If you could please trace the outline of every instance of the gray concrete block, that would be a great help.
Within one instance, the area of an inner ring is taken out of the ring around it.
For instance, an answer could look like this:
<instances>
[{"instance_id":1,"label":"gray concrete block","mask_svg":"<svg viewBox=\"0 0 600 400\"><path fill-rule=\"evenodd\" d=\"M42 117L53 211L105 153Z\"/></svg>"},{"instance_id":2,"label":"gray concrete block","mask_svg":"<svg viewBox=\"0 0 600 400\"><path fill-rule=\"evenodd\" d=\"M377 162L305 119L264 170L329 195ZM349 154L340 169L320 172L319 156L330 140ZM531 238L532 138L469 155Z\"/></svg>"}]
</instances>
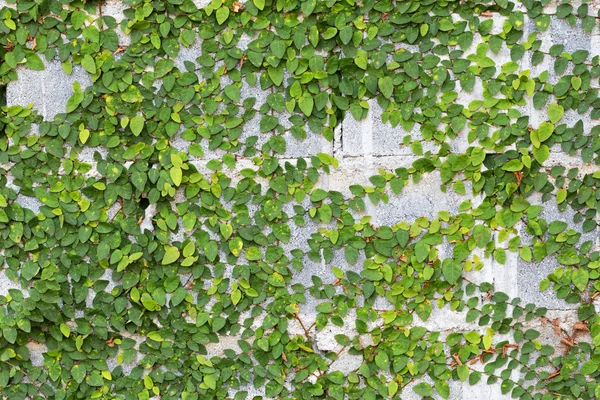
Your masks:
<instances>
[{"instance_id":1,"label":"gray concrete block","mask_svg":"<svg viewBox=\"0 0 600 400\"><path fill-rule=\"evenodd\" d=\"M242 351L238 343L242 336L219 336L219 343L209 343L205 345L207 352L206 358L219 357L225 357L224 350L230 349L236 352L236 354L240 354Z\"/></svg>"},{"instance_id":2,"label":"gray concrete block","mask_svg":"<svg viewBox=\"0 0 600 400\"><path fill-rule=\"evenodd\" d=\"M17 68L19 79L8 84L7 89L7 105L19 105L25 107L30 103L34 103L34 108L42 114L45 120L53 120L57 113L66 113L66 105L73 92L73 85L77 80L80 84L82 90L91 85L91 80L89 75L82 67L74 65L73 70L71 75L67 75L63 70L60 61L56 60L45 62L46 69L42 71L33 71L21 66Z\"/></svg>"},{"instance_id":3,"label":"gray concrete block","mask_svg":"<svg viewBox=\"0 0 600 400\"><path fill-rule=\"evenodd\" d=\"M16 9L16 0L12 0L9 2L6 0L0 0L0 9L6 7Z\"/></svg>"},{"instance_id":4,"label":"gray concrete block","mask_svg":"<svg viewBox=\"0 0 600 400\"><path fill-rule=\"evenodd\" d=\"M211 3L211 0L192 0L195 5L200 9L205 7Z\"/></svg>"},{"instance_id":5,"label":"gray concrete block","mask_svg":"<svg viewBox=\"0 0 600 400\"><path fill-rule=\"evenodd\" d=\"M399 222L406 221L411 223L418 218L424 216L428 218L433 218L437 216L440 211L447 211L451 214L456 214L461 203L469 198L468 197L459 195L449 189L447 193L440 192L439 188L442 182L437 171L423 175L418 183L409 182L398 196L390 196L390 200L388 204L379 203L376 207L376 218L377 224L393 226Z\"/></svg>"},{"instance_id":6,"label":"gray concrete block","mask_svg":"<svg viewBox=\"0 0 600 400\"><path fill-rule=\"evenodd\" d=\"M175 67L179 69L182 72L186 72L188 71L185 65L185 61L191 62L195 65L195 69L199 67L196 61L197 58L201 56L202 52L201 49L202 41L200 38L196 38L195 42L189 47L181 45L178 56L174 59L173 59Z\"/></svg>"},{"instance_id":7,"label":"gray concrete block","mask_svg":"<svg viewBox=\"0 0 600 400\"><path fill-rule=\"evenodd\" d=\"M26 346L29 352L29 356L32 366L37 367L43 367L44 357L43 359L43 354L49 350L45 344L31 341L26 344Z\"/></svg>"},{"instance_id":8,"label":"gray concrete block","mask_svg":"<svg viewBox=\"0 0 600 400\"><path fill-rule=\"evenodd\" d=\"M289 131L292 125L288 119L291 115L286 112L273 114L278 118L280 124L288 130L281 136L285 139L286 145L286 151L282 154L276 154L281 158L307 158L322 153L333 154L333 143L329 141L322 135L311 132L306 126L306 137L302 139L294 137ZM263 116L262 114L258 113L252 119L246 122L241 136L241 140L245 140L251 136L257 136L258 139L254 147L260 149L274 134L271 132L261 132L260 127L260 122ZM257 103L254 108L260 108L258 101L261 97L266 98L267 93L255 89L251 91L247 92L251 97L257 97ZM242 94L246 94L243 87Z\"/></svg>"},{"instance_id":9,"label":"gray concrete block","mask_svg":"<svg viewBox=\"0 0 600 400\"><path fill-rule=\"evenodd\" d=\"M106 0L102 6L102 10L103 16L110 16L116 19L116 23L120 25L125 18L123 11L131 7L127 6L129 5L124 4L122 0ZM119 40L119 44L123 46L129 46L131 43L131 39L130 35L125 34L118 26L115 30L117 34Z\"/></svg>"},{"instance_id":10,"label":"gray concrete block","mask_svg":"<svg viewBox=\"0 0 600 400\"><path fill-rule=\"evenodd\" d=\"M362 364L364 360L363 356L359 355L352 355L345 351L338 355L338 357L330 366L330 371L339 371L346 375L347 375L351 372L358 370Z\"/></svg>"},{"instance_id":11,"label":"gray concrete block","mask_svg":"<svg viewBox=\"0 0 600 400\"><path fill-rule=\"evenodd\" d=\"M414 387L420 383L424 382L428 383L434 388L434 382L429 376L425 375L425 376L417 380L413 381L406 385L400 394L400 398L404 400L418 400L423 399L423 396L419 395L414 391ZM452 400L467 399L467 398L463 396L463 386L458 382L452 380L447 382L450 387L450 396L448 399ZM438 400L443 398L437 394L434 389L433 399ZM473 397L469 399L484 399L481 397Z\"/></svg>"},{"instance_id":12,"label":"gray concrete block","mask_svg":"<svg viewBox=\"0 0 600 400\"><path fill-rule=\"evenodd\" d=\"M21 286L20 283L10 280L3 271L1 272L0 273L0 295L2 296L6 296L9 294L9 290L12 289L21 290Z\"/></svg>"},{"instance_id":13,"label":"gray concrete block","mask_svg":"<svg viewBox=\"0 0 600 400\"><path fill-rule=\"evenodd\" d=\"M406 136L410 136L411 140L421 140L420 125L416 123L411 130L407 131L400 125L393 127L389 122L385 123L382 122L382 115L384 111L375 100L369 101L370 108L369 113L364 120L357 121L348 112L342 122L342 130L341 134L342 146L342 154L345 156L351 156L355 157L367 155L380 156L403 155L413 155L410 146L404 146L403 141ZM427 142L423 144L423 151L432 150L437 147L433 143Z\"/></svg>"},{"instance_id":14,"label":"gray concrete block","mask_svg":"<svg viewBox=\"0 0 600 400\"><path fill-rule=\"evenodd\" d=\"M518 269L518 278L517 282L518 290L518 295L524 304L531 303L551 309L577 309L578 304L568 304L563 299L558 299L552 289L552 284L545 292L540 292L539 287L539 282L561 266L554 255L546 258L540 262L527 262L516 256L516 261ZM581 232L581 224L573 224L573 217L575 214L572 209L568 208L563 212L558 211L554 198L542 204L540 195L534 195L528 200L533 204L539 204L543 205L543 210L539 216L545 219L549 223L553 221L563 221L568 223L568 229L572 229ZM582 234L579 244L585 241L596 242L597 232L593 231ZM522 229L521 234L522 242L529 243L532 238Z\"/></svg>"},{"instance_id":15,"label":"gray concrete block","mask_svg":"<svg viewBox=\"0 0 600 400\"><path fill-rule=\"evenodd\" d=\"M527 24L530 32L537 31L537 39L542 41L541 51L547 52L553 44L561 44L565 46L564 51L572 53L576 50L591 50L591 35L585 33L581 26L581 22L579 19L574 27L570 26L564 19L552 18L550 25L546 31L540 32L535 29L535 20L529 20Z\"/></svg>"},{"instance_id":16,"label":"gray concrete block","mask_svg":"<svg viewBox=\"0 0 600 400\"><path fill-rule=\"evenodd\" d=\"M34 214L38 214L40 211L40 206L41 208L44 204L35 197L30 197L19 194L17 197L16 202L22 206L23 208L30 209Z\"/></svg>"}]
</instances>

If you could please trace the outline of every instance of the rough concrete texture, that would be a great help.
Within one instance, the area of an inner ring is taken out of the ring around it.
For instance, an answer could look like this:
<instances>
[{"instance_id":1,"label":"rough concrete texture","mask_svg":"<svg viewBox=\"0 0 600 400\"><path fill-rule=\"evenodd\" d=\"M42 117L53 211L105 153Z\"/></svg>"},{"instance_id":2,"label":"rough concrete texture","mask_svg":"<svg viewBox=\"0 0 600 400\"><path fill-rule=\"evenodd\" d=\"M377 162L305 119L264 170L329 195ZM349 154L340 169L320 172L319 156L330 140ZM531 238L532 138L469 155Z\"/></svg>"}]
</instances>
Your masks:
<instances>
[{"instance_id":1,"label":"rough concrete texture","mask_svg":"<svg viewBox=\"0 0 600 400\"><path fill-rule=\"evenodd\" d=\"M33 71L23 67L19 67L17 71L19 79L8 84L7 89L7 104L12 105L19 105L25 107L30 103L34 103L34 108L38 110L45 120L53 120L56 115L60 113L65 113L66 109L66 105L73 92L73 85L76 81L80 83L82 91L92 83L89 75L82 67L74 65L71 75L67 75L62 68L61 62L55 59L49 62L42 58L45 62L45 70L41 71Z\"/></svg>"}]
</instances>

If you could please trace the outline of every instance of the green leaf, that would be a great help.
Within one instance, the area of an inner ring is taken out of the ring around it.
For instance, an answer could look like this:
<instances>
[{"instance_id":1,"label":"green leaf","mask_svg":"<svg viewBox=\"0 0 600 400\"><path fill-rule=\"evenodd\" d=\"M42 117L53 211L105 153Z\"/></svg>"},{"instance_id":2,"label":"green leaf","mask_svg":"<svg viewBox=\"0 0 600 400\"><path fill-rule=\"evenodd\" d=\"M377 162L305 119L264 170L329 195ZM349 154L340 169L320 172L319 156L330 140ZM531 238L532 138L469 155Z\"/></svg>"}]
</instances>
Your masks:
<instances>
[{"instance_id":1,"label":"green leaf","mask_svg":"<svg viewBox=\"0 0 600 400\"><path fill-rule=\"evenodd\" d=\"M221 225L220 223L220 231L225 240L229 239L233 232L233 229L231 225L229 224L222 223Z\"/></svg>"},{"instance_id":2,"label":"green leaf","mask_svg":"<svg viewBox=\"0 0 600 400\"><path fill-rule=\"evenodd\" d=\"M573 271L572 280L573 283L578 290L582 292L585 291L589 281L589 274L587 269L583 268L578 268Z\"/></svg>"},{"instance_id":3,"label":"green leaf","mask_svg":"<svg viewBox=\"0 0 600 400\"><path fill-rule=\"evenodd\" d=\"M466 365L459 365L457 368L457 372L459 379L463 382L465 382L467 379L469 375L469 367Z\"/></svg>"},{"instance_id":4,"label":"green leaf","mask_svg":"<svg viewBox=\"0 0 600 400\"><path fill-rule=\"evenodd\" d=\"M80 363L72 367L71 372L71 374L77 383L82 383L86 376L86 369L85 364Z\"/></svg>"},{"instance_id":5,"label":"green leaf","mask_svg":"<svg viewBox=\"0 0 600 400\"><path fill-rule=\"evenodd\" d=\"M40 71L45 69L44 63L38 55L34 53L27 55L27 66L31 69Z\"/></svg>"},{"instance_id":6,"label":"green leaf","mask_svg":"<svg viewBox=\"0 0 600 400\"><path fill-rule=\"evenodd\" d=\"M452 284L456 283L462 275L462 264L451 259L445 259L442 268L444 276L449 283Z\"/></svg>"},{"instance_id":7,"label":"green leaf","mask_svg":"<svg viewBox=\"0 0 600 400\"><path fill-rule=\"evenodd\" d=\"M171 167L169 171L171 179L176 187L180 186L181 182L182 182L183 172L181 168L177 167L173 166L175 167Z\"/></svg>"},{"instance_id":8,"label":"green leaf","mask_svg":"<svg viewBox=\"0 0 600 400\"><path fill-rule=\"evenodd\" d=\"M550 152L549 148L545 145L542 145L537 148L533 147L532 152L537 162L541 164L549 158Z\"/></svg>"},{"instance_id":9,"label":"green leaf","mask_svg":"<svg viewBox=\"0 0 600 400\"><path fill-rule=\"evenodd\" d=\"M39 265L37 262L29 261L23 264L21 271L21 277L28 281L29 281L35 277L39 271Z\"/></svg>"},{"instance_id":10,"label":"green leaf","mask_svg":"<svg viewBox=\"0 0 600 400\"><path fill-rule=\"evenodd\" d=\"M514 159L503 165L502 169L506 171L514 172L515 171L519 171L523 169L523 165L521 161L518 159Z\"/></svg>"},{"instance_id":11,"label":"green leaf","mask_svg":"<svg viewBox=\"0 0 600 400\"><path fill-rule=\"evenodd\" d=\"M130 122L130 128L132 132L135 136L139 136L144 127L144 125L145 121L143 117L138 115L138 116L133 117Z\"/></svg>"},{"instance_id":12,"label":"green leaf","mask_svg":"<svg viewBox=\"0 0 600 400\"><path fill-rule=\"evenodd\" d=\"M138 190L143 192L148 179L146 174L142 172L134 172L131 176L131 181L133 184Z\"/></svg>"},{"instance_id":13,"label":"green leaf","mask_svg":"<svg viewBox=\"0 0 600 400\"><path fill-rule=\"evenodd\" d=\"M312 112L314 103L314 101L312 97L309 93L305 92L300 98L298 103L300 108L302 111L306 116L310 116Z\"/></svg>"},{"instance_id":14,"label":"green leaf","mask_svg":"<svg viewBox=\"0 0 600 400\"><path fill-rule=\"evenodd\" d=\"M444 399L448 399L450 395L450 391L449 386L447 382L442 380L437 380L435 383L435 388L439 395Z\"/></svg>"},{"instance_id":15,"label":"green leaf","mask_svg":"<svg viewBox=\"0 0 600 400\"><path fill-rule=\"evenodd\" d=\"M552 123L555 124L561 119L564 113L564 108L560 105L553 103L548 106L548 115Z\"/></svg>"},{"instance_id":16,"label":"green leaf","mask_svg":"<svg viewBox=\"0 0 600 400\"><path fill-rule=\"evenodd\" d=\"M260 250L256 247L251 247L246 250L246 251L245 255L248 260L253 261L259 260L263 258L263 256Z\"/></svg>"},{"instance_id":17,"label":"green leaf","mask_svg":"<svg viewBox=\"0 0 600 400\"><path fill-rule=\"evenodd\" d=\"M542 122L539 128L538 129L537 136L539 140L539 142L543 142L550 138L550 137L554 131L554 125L550 123L546 122Z\"/></svg>"},{"instance_id":18,"label":"green leaf","mask_svg":"<svg viewBox=\"0 0 600 400\"><path fill-rule=\"evenodd\" d=\"M87 54L82 59L81 64L85 70L91 74L96 74L96 64L94 59L91 55Z\"/></svg>"},{"instance_id":19,"label":"green leaf","mask_svg":"<svg viewBox=\"0 0 600 400\"><path fill-rule=\"evenodd\" d=\"M567 250L557 256L557 259L561 265L574 265L579 264L580 260L578 255L572 250Z\"/></svg>"},{"instance_id":20,"label":"green leaf","mask_svg":"<svg viewBox=\"0 0 600 400\"><path fill-rule=\"evenodd\" d=\"M285 279L284 279L282 275L276 272L271 275L270 275L268 279L268 283L276 287L285 287L286 285Z\"/></svg>"},{"instance_id":21,"label":"green leaf","mask_svg":"<svg viewBox=\"0 0 600 400\"><path fill-rule=\"evenodd\" d=\"M218 24L222 24L226 21L229 16L230 12L229 10L226 6L222 6L217 9L216 13L216 17Z\"/></svg>"},{"instance_id":22,"label":"green leaf","mask_svg":"<svg viewBox=\"0 0 600 400\"><path fill-rule=\"evenodd\" d=\"M63 335L68 338L70 337L71 333L70 327L68 325L64 324L60 324L60 330Z\"/></svg>"},{"instance_id":23,"label":"green leaf","mask_svg":"<svg viewBox=\"0 0 600 400\"><path fill-rule=\"evenodd\" d=\"M265 202L264 207L265 215L270 222L279 216L282 210L282 203L277 200L270 199Z\"/></svg>"},{"instance_id":24,"label":"green leaf","mask_svg":"<svg viewBox=\"0 0 600 400\"><path fill-rule=\"evenodd\" d=\"M260 10L263 10L265 5L265 0L253 0L254 5Z\"/></svg>"},{"instance_id":25,"label":"green leaf","mask_svg":"<svg viewBox=\"0 0 600 400\"><path fill-rule=\"evenodd\" d=\"M12 344L14 344L17 338L17 330L13 327L8 326L4 326L3 328L2 326L2 334L4 338L7 341Z\"/></svg>"},{"instance_id":26,"label":"green leaf","mask_svg":"<svg viewBox=\"0 0 600 400\"><path fill-rule=\"evenodd\" d=\"M433 394L433 390L430 384L425 382L423 382L418 384L413 388L414 392L422 396L430 396Z\"/></svg>"},{"instance_id":27,"label":"green leaf","mask_svg":"<svg viewBox=\"0 0 600 400\"><path fill-rule=\"evenodd\" d=\"M384 76L386 77L380 78L378 80L378 86L381 92L385 98L390 98L392 95L394 87L392 78L388 76Z\"/></svg>"},{"instance_id":28,"label":"green leaf","mask_svg":"<svg viewBox=\"0 0 600 400\"><path fill-rule=\"evenodd\" d=\"M166 265L171 264L178 260L178 259L180 255L180 250L176 247L172 246L168 246L165 250L165 253L162 260L162 265Z\"/></svg>"},{"instance_id":29,"label":"green leaf","mask_svg":"<svg viewBox=\"0 0 600 400\"><path fill-rule=\"evenodd\" d=\"M242 239L238 237L234 237L228 244L229 249L232 253L236 257L240 255L243 248L243 243Z\"/></svg>"}]
</instances>

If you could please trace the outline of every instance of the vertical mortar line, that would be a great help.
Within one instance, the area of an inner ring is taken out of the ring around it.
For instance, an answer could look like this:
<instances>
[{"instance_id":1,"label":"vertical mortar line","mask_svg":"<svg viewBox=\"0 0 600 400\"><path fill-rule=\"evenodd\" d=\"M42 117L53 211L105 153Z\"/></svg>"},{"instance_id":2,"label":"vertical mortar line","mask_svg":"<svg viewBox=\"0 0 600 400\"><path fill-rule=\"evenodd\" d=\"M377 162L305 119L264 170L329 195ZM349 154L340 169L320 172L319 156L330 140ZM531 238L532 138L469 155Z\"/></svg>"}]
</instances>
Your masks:
<instances>
[{"instance_id":1,"label":"vertical mortar line","mask_svg":"<svg viewBox=\"0 0 600 400\"><path fill-rule=\"evenodd\" d=\"M538 114L535 109L533 102L533 97L526 94L526 104L525 108L529 114L529 124L535 129L539 126L540 120L539 122ZM522 63L522 69L531 71L529 77L534 78L533 67L531 63L531 58L534 53L529 50L527 50L525 58ZM530 26L530 22L529 18L526 13L524 16L523 41L526 41L531 33L529 28Z\"/></svg>"},{"instance_id":2,"label":"vertical mortar line","mask_svg":"<svg viewBox=\"0 0 600 400\"><path fill-rule=\"evenodd\" d=\"M337 158L339 154L343 154L343 150L342 146L343 146L342 142L343 138L343 128L344 120L342 120L334 130L333 142L332 149L332 155Z\"/></svg>"},{"instance_id":3,"label":"vertical mortar line","mask_svg":"<svg viewBox=\"0 0 600 400\"><path fill-rule=\"evenodd\" d=\"M48 65L46 65L44 70L42 74L40 85L41 85L42 99L42 111L43 119L46 120L48 119L47 109L46 96L46 85L45 85L47 77L48 69L47 71Z\"/></svg>"},{"instance_id":4,"label":"vertical mortar line","mask_svg":"<svg viewBox=\"0 0 600 400\"><path fill-rule=\"evenodd\" d=\"M373 157L373 118L372 107L370 107L366 119L362 125L361 143L363 152L364 166L363 172L367 180L374 174ZM367 197L365 204L366 213L371 216L371 223L375 224L377 220L376 206Z\"/></svg>"}]
</instances>

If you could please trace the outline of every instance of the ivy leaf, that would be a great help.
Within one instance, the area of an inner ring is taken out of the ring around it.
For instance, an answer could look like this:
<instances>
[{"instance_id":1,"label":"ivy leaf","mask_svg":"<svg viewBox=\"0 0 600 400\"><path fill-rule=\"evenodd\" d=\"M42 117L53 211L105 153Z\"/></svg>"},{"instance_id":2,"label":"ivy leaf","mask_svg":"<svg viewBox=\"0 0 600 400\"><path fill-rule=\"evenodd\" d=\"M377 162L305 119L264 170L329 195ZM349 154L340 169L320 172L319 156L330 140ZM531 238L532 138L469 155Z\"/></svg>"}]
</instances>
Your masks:
<instances>
[{"instance_id":1,"label":"ivy leaf","mask_svg":"<svg viewBox=\"0 0 600 400\"><path fill-rule=\"evenodd\" d=\"M147 180L148 179L146 174L141 172L134 172L131 177L131 181L136 188L140 191L144 191Z\"/></svg>"},{"instance_id":2,"label":"ivy leaf","mask_svg":"<svg viewBox=\"0 0 600 400\"><path fill-rule=\"evenodd\" d=\"M310 94L305 92L300 98L298 103L300 108L302 111L306 116L310 116L312 112L314 103L314 101L311 95Z\"/></svg>"},{"instance_id":3,"label":"ivy leaf","mask_svg":"<svg viewBox=\"0 0 600 400\"><path fill-rule=\"evenodd\" d=\"M38 55L34 53L27 55L27 65L30 69L40 71L45 69L44 63Z\"/></svg>"},{"instance_id":4,"label":"ivy leaf","mask_svg":"<svg viewBox=\"0 0 600 400\"><path fill-rule=\"evenodd\" d=\"M179 167L171 167L169 173L170 171L170 176L173 182L176 187L180 186L180 185L182 181L182 176L183 172L181 168Z\"/></svg>"},{"instance_id":5,"label":"ivy leaf","mask_svg":"<svg viewBox=\"0 0 600 400\"><path fill-rule=\"evenodd\" d=\"M215 261L216 258L218 254L218 245L216 241L211 240L207 242L204 246L204 251L206 256L211 262Z\"/></svg>"},{"instance_id":6,"label":"ivy leaf","mask_svg":"<svg viewBox=\"0 0 600 400\"><path fill-rule=\"evenodd\" d=\"M24 263L22 268L21 271L21 275L25 280L29 281L35 277L39 271L39 264L36 262L30 261Z\"/></svg>"},{"instance_id":7,"label":"ivy leaf","mask_svg":"<svg viewBox=\"0 0 600 400\"><path fill-rule=\"evenodd\" d=\"M439 380L435 382L435 388L439 395L444 399L448 399L450 395L450 391L449 386L447 382L442 380Z\"/></svg>"},{"instance_id":8,"label":"ivy leaf","mask_svg":"<svg viewBox=\"0 0 600 400\"><path fill-rule=\"evenodd\" d=\"M580 260L578 255L572 250L567 250L557 256L557 259L561 265L574 265L579 264Z\"/></svg>"},{"instance_id":9,"label":"ivy leaf","mask_svg":"<svg viewBox=\"0 0 600 400\"><path fill-rule=\"evenodd\" d=\"M166 265L171 264L178 260L178 259L180 255L180 250L176 247L172 246L168 246L165 251L165 253L162 260L162 265Z\"/></svg>"},{"instance_id":10,"label":"ivy leaf","mask_svg":"<svg viewBox=\"0 0 600 400\"><path fill-rule=\"evenodd\" d=\"M222 235L225 239L226 241L232 235L233 229L231 225L229 224L222 223L220 226L220 231Z\"/></svg>"},{"instance_id":11,"label":"ivy leaf","mask_svg":"<svg viewBox=\"0 0 600 400\"><path fill-rule=\"evenodd\" d=\"M253 246L247 249L245 254L246 258L250 261L253 261L260 260L263 256L261 252L258 248Z\"/></svg>"},{"instance_id":12,"label":"ivy leaf","mask_svg":"<svg viewBox=\"0 0 600 400\"><path fill-rule=\"evenodd\" d=\"M131 119L130 124L130 128L132 132L135 136L139 136L144 127L145 121L143 117L141 116L136 116Z\"/></svg>"},{"instance_id":13,"label":"ivy leaf","mask_svg":"<svg viewBox=\"0 0 600 400\"><path fill-rule=\"evenodd\" d=\"M462 274L462 264L451 259L445 259L442 268L444 276L450 284L455 284L460 278Z\"/></svg>"},{"instance_id":14,"label":"ivy leaf","mask_svg":"<svg viewBox=\"0 0 600 400\"><path fill-rule=\"evenodd\" d=\"M217 9L216 13L216 17L218 24L222 24L226 21L229 16L230 11L229 10L226 6L222 6Z\"/></svg>"},{"instance_id":15,"label":"ivy leaf","mask_svg":"<svg viewBox=\"0 0 600 400\"><path fill-rule=\"evenodd\" d=\"M539 142L543 142L550 138L550 137L554 131L554 125L550 123L546 122L542 122L539 127L537 132L537 136L539 140ZM538 146L535 147L539 147L539 144Z\"/></svg>"},{"instance_id":16,"label":"ivy leaf","mask_svg":"<svg viewBox=\"0 0 600 400\"><path fill-rule=\"evenodd\" d=\"M560 105L553 103L548 106L548 115L550 119L550 121L554 124L559 121L562 117L564 113L564 108Z\"/></svg>"},{"instance_id":17,"label":"ivy leaf","mask_svg":"<svg viewBox=\"0 0 600 400\"><path fill-rule=\"evenodd\" d=\"M77 383L82 383L86 376L86 369L85 364L78 364L74 366L73 366L71 370L71 374Z\"/></svg>"},{"instance_id":18,"label":"ivy leaf","mask_svg":"<svg viewBox=\"0 0 600 400\"><path fill-rule=\"evenodd\" d=\"M4 338L7 341L12 344L14 344L17 338L17 330L13 327L8 326L4 326L3 328L2 326L2 334Z\"/></svg>"},{"instance_id":19,"label":"ivy leaf","mask_svg":"<svg viewBox=\"0 0 600 400\"><path fill-rule=\"evenodd\" d=\"M422 396L430 396L434 393L430 384L425 382L423 382L418 384L413 388L414 392Z\"/></svg>"},{"instance_id":20,"label":"ivy leaf","mask_svg":"<svg viewBox=\"0 0 600 400\"><path fill-rule=\"evenodd\" d=\"M265 0L253 0L254 5L260 10L263 10L265 5Z\"/></svg>"},{"instance_id":21,"label":"ivy leaf","mask_svg":"<svg viewBox=\"0 0 600 400\"><path fill-rule=\"evenodd\" d=\"M268 279L268 283L276 287L285 287L286 283L282 275L276 272L271 275L270 275Z\"/></svg>"},{"instance_id":22,"label":"ivy leaf","mask_svg":"<svg viewBox=\"0 0 600 400\"><path fill-rule=\"evenodd\" d=\"M457 374L459 378L462 382L465 382L467 379L469 375L469 367L466 365L459 365L457 368Z\"/></svg>"},{"instance_id":23,"label":"ivy leaf","mask_svg":"<svg viewBox=\"0 0 600 400\"><path fill-rule=\"evenodd\" d=\"M399 386L397 382L393 380L388 383L388 396L391 398L393 398L396 393L397 393Z\"/></svg>"},{"instance_id":24,"label":"ivy leaf","mask_svg":"<svg viewBox=\"0 0 600 400\"><path fill-rule=\"evenodd\" d=\"M269 221L271 221L278 217L280 215L282 208L280 201L270 199L265 202L264 207L265 215Z\"/></svg>"},{"instance_id":25,"label":"ivy leaf","mask_svg":"<svg viewBox=\"0 0 600 400\"><path fill-rule=\"evenodd\" d=\"M91 74L96 74L96 70L97 70L95 61L93 57L91 55L87 54L82 59L81 64L84 68L85 70Z\"/></svg>"},{"instance_id":26,"label":"ivy leaf","mask_svg":"<svg viewBox=\"0 0 600 400\"><path fill-rule=\"evenodd\" d=\"M589 274L586 268L578 268L573 271L572 280L573 283L578 290L582 292L585 290L588 284L589 278Z\"/></svg>"},{"instance_id":27,"label":"ivy leaf","mask_svg":"<svg viewBox=\"0 0 600 400\"><path fill-rule=\"evenodd\" d=\"M385 98L390 98L393 92L394 87L392 78L388 76L381 78L378 79L378 86L381 92Z\"/></svg>"},{"instance_id":28,"label":"ivy leaf","mask_svg":"<svg viewBox=\"0 0 600 400\"><path fill-rule=\"evenodd\" d=\"M517 159L514 159L503 165L502 169L506 171L515 172L515 171L519 171L523 169L523 165L521 161Z\"/></svg>"},{"instance_id":29,"label":"ivy leaf","mask_svg":"<svg viewBox=\"0 0 600 400\"><path fill-rule=\"evenodd\" d=\"M234 237L228 244L229 249L232 253L236 257L240 255L243 248L243 243L242 239L238 237Z\"/></svg>"},{"instance_id":30,"label":"ivy leaf","mask_svg":"<svg viewBox=\"0 0 600 400\"><path fill-rule=\"evenodd\" d=\"M549 148L545 145L540 145L539 148L533 148L532 151L533 155L537 162L541 164L549 158L550 152Z\"/></svg>"}]
</instances>

